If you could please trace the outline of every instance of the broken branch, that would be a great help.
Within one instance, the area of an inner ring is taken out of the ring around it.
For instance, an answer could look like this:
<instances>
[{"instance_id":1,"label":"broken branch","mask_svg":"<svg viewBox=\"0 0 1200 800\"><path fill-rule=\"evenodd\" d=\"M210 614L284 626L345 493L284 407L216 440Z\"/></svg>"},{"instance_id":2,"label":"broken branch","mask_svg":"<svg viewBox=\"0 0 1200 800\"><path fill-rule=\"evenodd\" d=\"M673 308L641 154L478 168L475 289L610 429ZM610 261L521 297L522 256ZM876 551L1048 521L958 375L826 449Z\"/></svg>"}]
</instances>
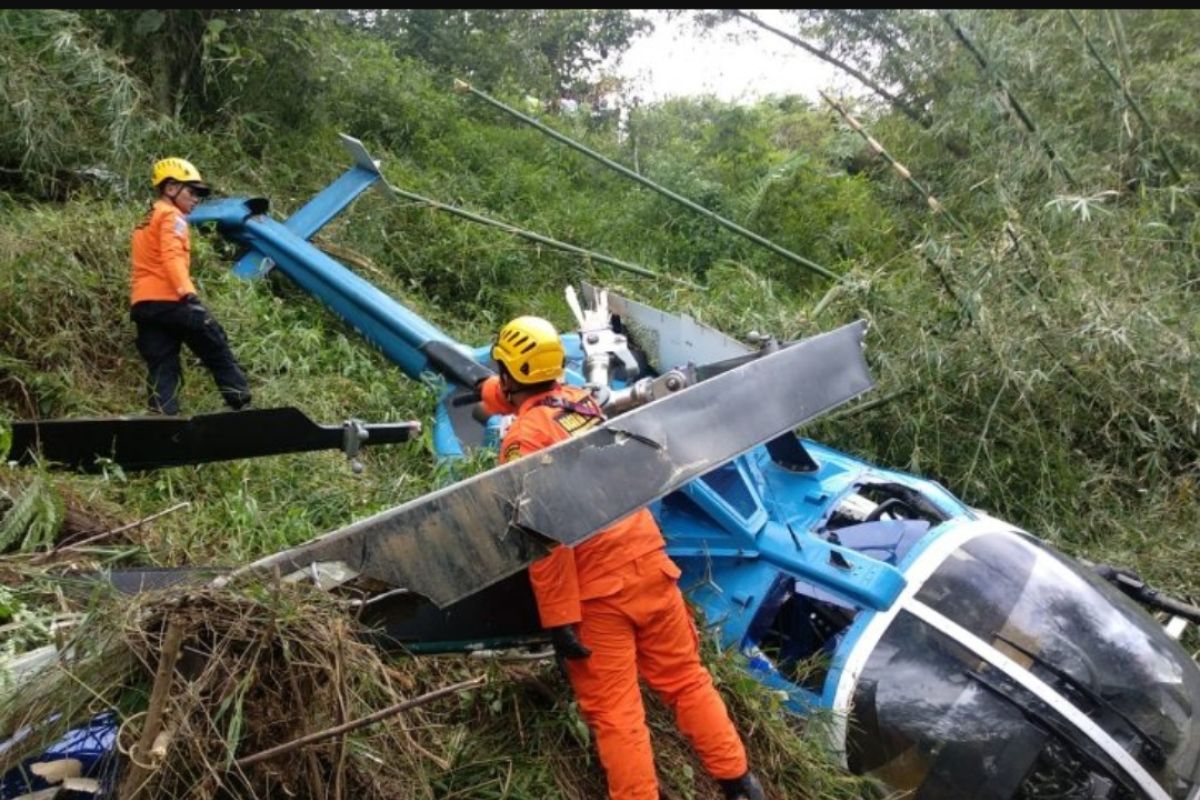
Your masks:
<instances>
[{"instance_id":1,"label":"broken branch","mask_svg":"<svg viewBox=\"0 0 1200 800\"><path fill-rule=\"evenodd\" d=\"M182 637L182 626L176 621L171 621L166 629L161 655L152 689L145 723L140 740L130 755L130 768L124 784L125 789L120 796L132 798L139 794L151 770L147 769L142 760L151 750L157 738L167 699L176 660L179 654Z\"/></svg>"},{"instance_id":2,"label":"broken branch","mask_svg":"<svg viewBox=\"0 0 1200 800\"><path fill-rule=\"evenodd\" d=\"M448 686L391 706L361 718L318 732L304 736L292 741L237 760L234 764L241 769L265 760L290 752L300 747L335 737L372 724L409 709L426 704L447 695L482 685L487 680L485 675L473 679Z\"/></svg>"},{"instance_id":3,"label":"broken branch","mask_svg":"<svg viewBox=\"0 0 1200 800\"><path fill-rule=\"evenodd\" d=\"M115 535L141 526L156 519L191 505L189 501L184 501L169 508L130 523L105 531L83 540L56 549L50 552L56 553L79 548L89 544Z\"/></svg>"}]
</instances>

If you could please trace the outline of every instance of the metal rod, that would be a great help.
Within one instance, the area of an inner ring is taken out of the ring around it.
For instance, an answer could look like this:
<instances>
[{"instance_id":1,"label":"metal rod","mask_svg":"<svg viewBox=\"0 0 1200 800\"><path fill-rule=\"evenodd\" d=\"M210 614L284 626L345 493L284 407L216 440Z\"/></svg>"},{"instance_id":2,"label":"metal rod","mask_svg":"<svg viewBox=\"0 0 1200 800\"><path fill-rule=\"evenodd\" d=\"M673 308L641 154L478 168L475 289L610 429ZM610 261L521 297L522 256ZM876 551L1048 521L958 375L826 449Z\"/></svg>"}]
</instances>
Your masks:
<instances>
[{"instance_id":1,"label":"metal rod","mask_svg":"<svg viewBox=\"0 0 1200 800\"><path fill-rule=\"evenodd\" d=\"M790 251L753 232L678 194L657 184L616 162L559 133L553 129L460 80L455 79L455 91L459 93L470 93L581 153L597 161L627 177L700 214L728 229L815 273L834 281L840 280L838 275L825 267Z\"/></svg>"}]
</instances>

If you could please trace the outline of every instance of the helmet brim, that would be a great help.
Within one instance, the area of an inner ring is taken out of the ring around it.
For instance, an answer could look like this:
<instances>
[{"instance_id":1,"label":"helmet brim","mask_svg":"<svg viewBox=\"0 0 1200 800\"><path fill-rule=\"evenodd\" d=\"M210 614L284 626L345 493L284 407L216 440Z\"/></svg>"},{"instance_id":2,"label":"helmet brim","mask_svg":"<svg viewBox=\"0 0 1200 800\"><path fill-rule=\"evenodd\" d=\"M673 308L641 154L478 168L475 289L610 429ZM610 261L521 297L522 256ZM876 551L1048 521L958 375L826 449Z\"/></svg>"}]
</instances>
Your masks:
<instances>
[{"instance_id":1,"label":"helmet brim","mask_svg":"<svg viewBox=\"0 0 1200 800\"><path fill-rule=\"evenodd\" d=\"M197 197L206 198L212 193L212 188L207 184L201 181L190 181L185 184L187 185Z\"/></svg>"}]
</instances>

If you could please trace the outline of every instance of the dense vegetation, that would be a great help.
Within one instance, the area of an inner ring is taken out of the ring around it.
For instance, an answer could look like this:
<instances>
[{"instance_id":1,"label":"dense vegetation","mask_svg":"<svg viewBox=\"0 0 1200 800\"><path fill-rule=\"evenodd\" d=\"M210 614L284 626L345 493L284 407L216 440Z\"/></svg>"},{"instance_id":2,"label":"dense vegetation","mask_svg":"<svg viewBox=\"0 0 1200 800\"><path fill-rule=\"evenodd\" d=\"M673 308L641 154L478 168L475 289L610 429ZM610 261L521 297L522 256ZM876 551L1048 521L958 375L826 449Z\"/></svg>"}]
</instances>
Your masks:
<instances>
[{"instance_id":1,"label":"dense vegetation","mask_svg":"<svg viewBox=\"0 0 1200 800\"><path fill-rule=\"evenodd\" d=\"M142 373L126 311L129 231L147 203L149 164L169 153L190 158L223 193L269 196L275 216L288 215L344 168L337 131L362 139L397 187L706 286L695 290L615 271L410 202L368 193L318 237L371 280L461 340L480 344L510 315L535 312L569 327L562 286L587 277L661 308L687 312L737 337L755 330L792 338L864 316L871 324L868 354L879 386L861 407L814 426L808 435L879 463L934 477L971 504L1015 522L1077 556L1129 566L1173 594L1200 593L1200 357L1198 177L1200 166L1200 30L1191 11L1078 12L1031 10L940 14L911 11L797 12L789 32L873 79L891 98L868 91L844 101L869 135L937 202L932 204L833 109L788 96L737 107L704 97L636 107L596 65L629 45L642 26L626 12L7 11L0 12L0 452L4 420L142 412ZM338 454L315 454L125 475L115 468L99 478L0 468L0 563L0 647L12 653L50 640L57 574L116 563L234 563L281 548L422 493L448 478L426 445L371 450L364 476L352 475ZM316 420L426 418L435 393L411 381L286 279L243 284L226 270L233 249L215 237L193 237L193 275L247 370L260 408L295 403ZM451 89L452 77L467 79L600 152L838 274L836 284L766 251ZM493 778L515 763L523 796L585 796L596 775L573 786L497 738L494 751L468 750L469 778L434 777L430 796L501 796ZM184 500L191 506L93 546L45 558L44 548L146 517ZM216 411L220 399L194 364L182 397L186 412ZM796 795L813 773L798 769L773 776ZM671 787L691 798L686 756ZM730 15L705 15L716 36L733 29ZM555 745L585 758L578 740L548 738Z\"/></svg>"}]
</instances>

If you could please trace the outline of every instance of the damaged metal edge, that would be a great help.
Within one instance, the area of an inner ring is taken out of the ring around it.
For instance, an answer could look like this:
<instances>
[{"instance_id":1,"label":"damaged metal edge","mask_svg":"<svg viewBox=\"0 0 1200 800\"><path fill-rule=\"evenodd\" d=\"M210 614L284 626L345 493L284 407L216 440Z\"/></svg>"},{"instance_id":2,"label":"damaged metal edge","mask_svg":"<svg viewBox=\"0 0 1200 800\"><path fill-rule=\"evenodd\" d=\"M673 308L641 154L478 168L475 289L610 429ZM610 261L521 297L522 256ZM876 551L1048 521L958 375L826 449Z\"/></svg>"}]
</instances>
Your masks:
<instances>
[{"instance_id":1,"label":"damaged metal edge","mask_svg":"<svg viewBox=\"0 0 1200 800\"><path fill-rule=\"evenodd\" d=\"M579 544L616 520L679 488L686 482L872 388L862 349L865 322L858 322L800 342L623 414L590 432L408 502L237 570L229 578L260 569L288 574L316 562L338 561L367 577L418 592L443 607L505 578L547 552L554 543Z\"/></svg>"}]
</instances>

